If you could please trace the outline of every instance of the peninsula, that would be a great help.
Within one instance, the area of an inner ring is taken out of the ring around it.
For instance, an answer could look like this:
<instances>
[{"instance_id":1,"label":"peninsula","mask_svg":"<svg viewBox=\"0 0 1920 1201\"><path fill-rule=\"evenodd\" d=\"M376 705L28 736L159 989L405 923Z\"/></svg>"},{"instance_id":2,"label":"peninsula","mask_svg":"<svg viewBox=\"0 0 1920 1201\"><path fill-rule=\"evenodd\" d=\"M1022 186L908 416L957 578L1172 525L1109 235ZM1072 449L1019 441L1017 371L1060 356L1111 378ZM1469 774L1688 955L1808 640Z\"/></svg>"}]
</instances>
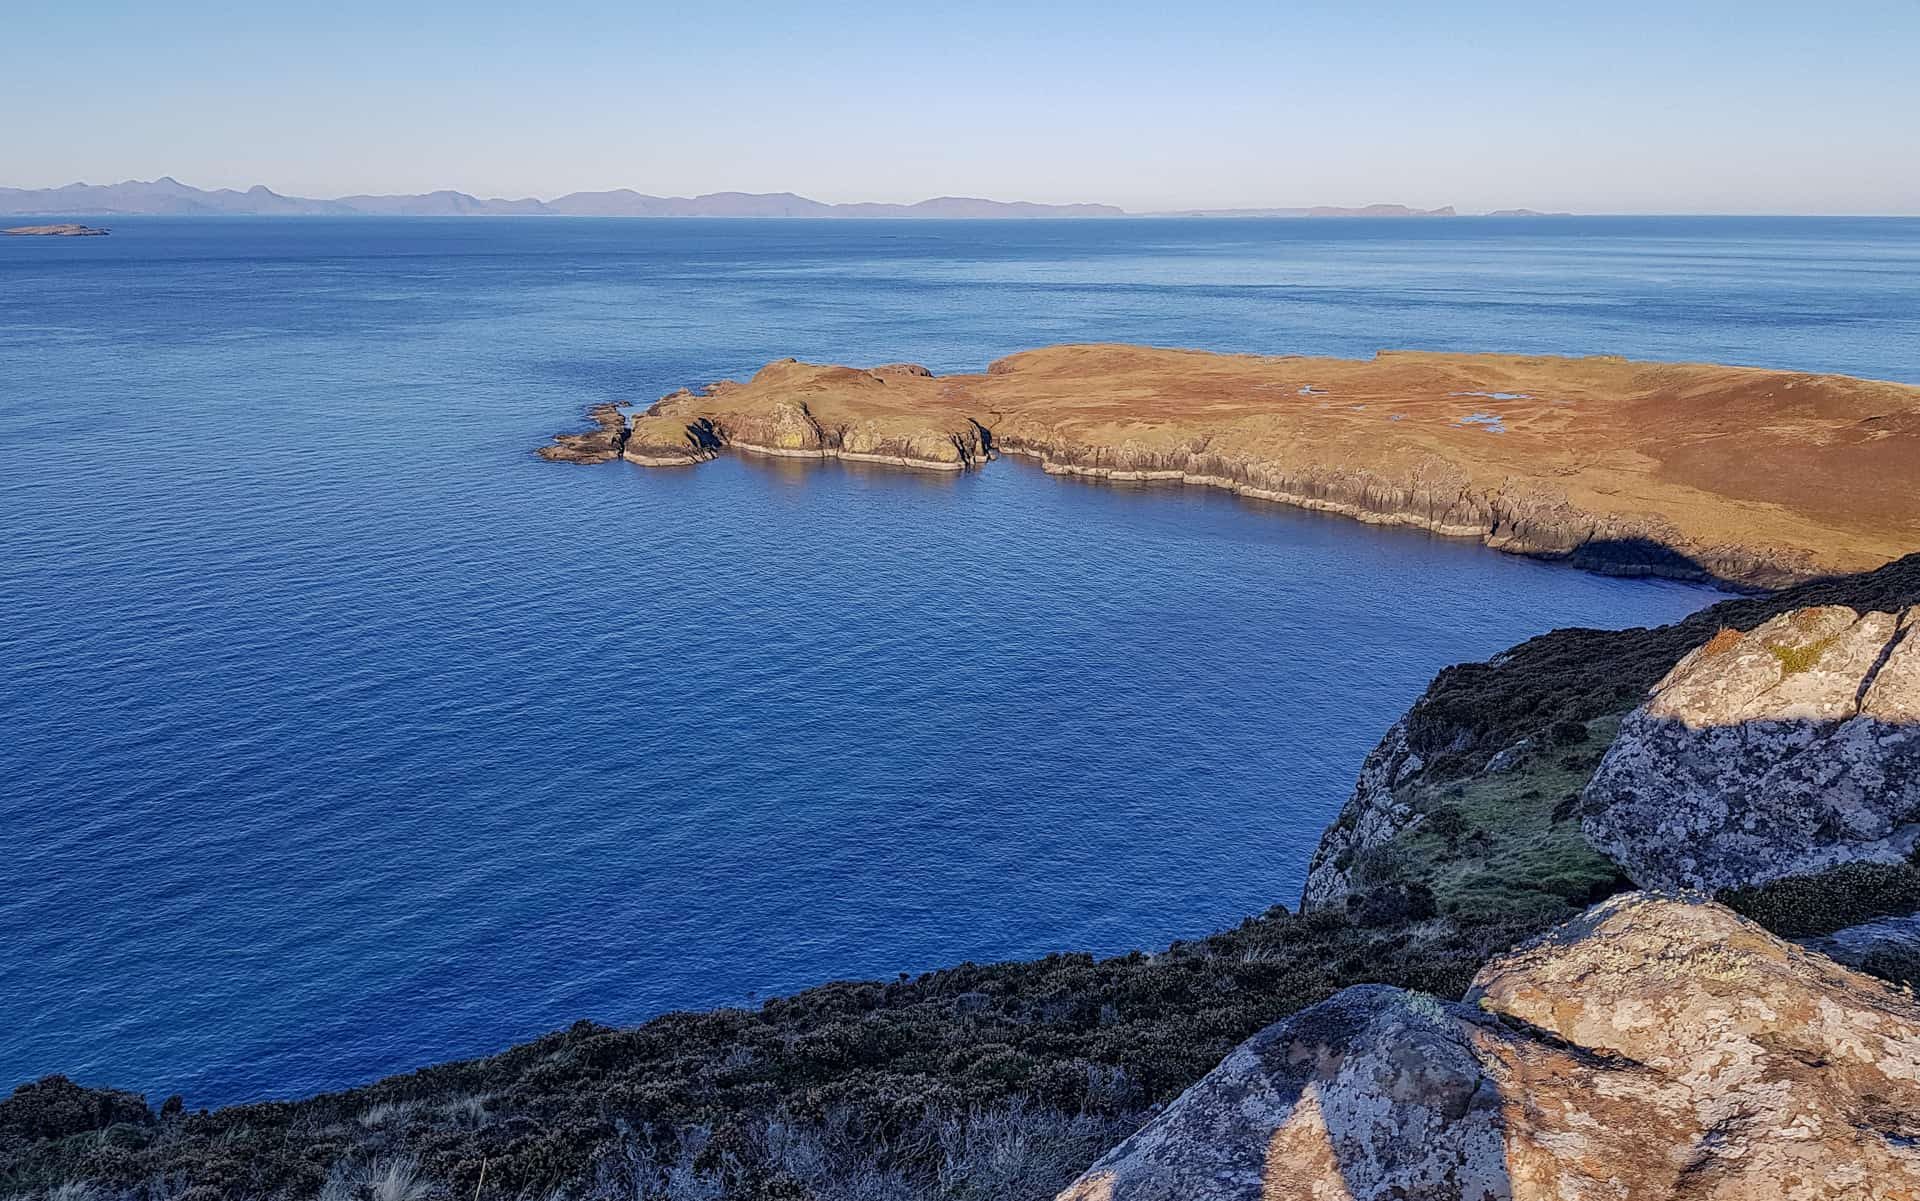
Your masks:
<instances>
[{"instance_id":1,"label":"peninsula","mask_svg":"<svg viewBox=\"0 0 1920 1201\"><path fill-rule=\"evenodd\" d=\"M560 435L540 453L552 460L670 466L696 464L726 449L769 455L857 460L950 472L978 467L1002 453L1034 457L1052 474L1215 486L1256 498L1479 540L1492 547L1607 572L1705 579L1752 591L1880 566L1920 544L1920 387L1841 376L1740 367L1543 356L1382 351L1370 359L1237 355L1120 345L1068 345L1023 352L995 362L983 373L940 376L910 363L863 369L778 360L743 383L723 380L699 391L683 389L630 416L620 404L596 407L594 432Z\"/></svg>"}]
</instances>

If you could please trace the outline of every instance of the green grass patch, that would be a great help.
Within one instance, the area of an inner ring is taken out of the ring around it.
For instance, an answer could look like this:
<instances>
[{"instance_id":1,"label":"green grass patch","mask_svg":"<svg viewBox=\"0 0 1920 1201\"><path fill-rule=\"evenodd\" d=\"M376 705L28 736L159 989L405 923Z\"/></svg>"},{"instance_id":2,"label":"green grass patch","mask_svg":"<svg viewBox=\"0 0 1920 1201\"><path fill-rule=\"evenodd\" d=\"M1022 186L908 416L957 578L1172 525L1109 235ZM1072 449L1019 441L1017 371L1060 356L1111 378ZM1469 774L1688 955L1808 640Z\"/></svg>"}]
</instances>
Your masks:
<instances>
[{"instance_id":1,"label":"green grass patch","mask_svg":"<svg viewBox=\"0 0 1920 1201\"><path fill-rule=\"evenodd\" d=\"M1615 713L1554 732L1551 748L1539 748L1510 771L1481 775L1456 783L1417 786L1411 802L1426 815L1424 822L1369 854L1354 878L1364 906L1377 891L1418 885L1430 890L1439 912L1469 925L1501 921L1536 923L1563 920L1594 901L1630 886L1611 862L1590 848L1579 829L1577 797L1618 730L1621 715Z\"/></svg>"},{"instance_id":2,"label":"green grass patch","mask_svg":"<svg viewBox=\"0 0 1920 1201\"><path fill-rule=\"evenodd\" d=\"M1800 674L1812 669L1835 640L1831 637L1803 646L1774 646L1769 649L1787 675Z\"/></svg>"}]
</instances>

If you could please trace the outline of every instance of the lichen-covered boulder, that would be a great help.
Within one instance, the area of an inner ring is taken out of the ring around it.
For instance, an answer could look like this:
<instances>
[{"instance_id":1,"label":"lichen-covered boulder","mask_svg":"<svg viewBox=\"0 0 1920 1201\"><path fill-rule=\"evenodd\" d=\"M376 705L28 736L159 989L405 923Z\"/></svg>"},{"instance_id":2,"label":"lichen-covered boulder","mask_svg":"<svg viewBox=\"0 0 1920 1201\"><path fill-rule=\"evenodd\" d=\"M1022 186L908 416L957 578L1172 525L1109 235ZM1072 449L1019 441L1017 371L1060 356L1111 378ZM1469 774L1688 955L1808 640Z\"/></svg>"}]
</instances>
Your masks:
<instances>
[{"instance_id":1,"label":"lichen-covered boulder","mask_svg":"<svg viewBox=\"0 0 1920 1201\"><path fill-rule=\"evenodd\" d=\"M1643 893L1606 901L1561 930L1484 968L1463 1004L1382 987L1352 988L1257 1035L1060 1195L1066 1201L1590 1201L1652 1198L1704 1201L1893 1201L1920 1197L1920 1011L1910 996L1767 933L1718 906Z\"/></svg>"},{"instance_id":2,"label":"lichen-covered boulder","mask_svg":"<svg viewBox=\"0 0 1920 1201\"><path fill-rule=\"evenodd\" d=\"M1682 659L1626 721L1583 795L1583 830L1589 842L1643 887L1718 889L1755 885L1853 862L1903 863L1920 837L1920 606L1899 614L1821 605L1780 615L1744 634L1728 630Z\"/></svg>"},{"instance_id":3,"label":"lichen-covered boulder","mask_svg":"<svg viewBox=\"0 0 1920 1201\"><path fill-rule=\"evenodd\" d=\"M1062 1201L1230 1201L1285 1197L1506 1198L1500 1093L1472 1046L1493 1024L1469 1008L1386 986L1359 986L1255 1035L1139 1133L1119 1146L1062 1195Z\"/></svg>"},{"instance_id":4,"label":"lichen-covered boulder","mask_svg":"<svg viewBox=\"0 0 1920 1201\"><path fill-rule=\"evenodd\" d=\"M1595 1056L1594 1099L1618 1102L1590 1113L1646 1135L1633 1159L1609 1168L1596 1157L1587 1159L1595 1173L1633 1184L1618 1196L1708 1199L1899 1199L1920 1197L1920 1009L1911 995L1767 932L1719 906L1633 893L1601 904L1543 939L1490 964L1476 977L1468 1001ZM1587 1099L1540 1084L1522 1099L1528 1109ZM1533 1159L1570 1161L1574 1147L1529 1147ZM1636 1086L1614 1072L1628 1063L1644 1074ZM1538 1196L1613 1196L1593 1190ZM1655 1137L1670 1121L1682 1138Z\"/></svg>"}]
</instances>

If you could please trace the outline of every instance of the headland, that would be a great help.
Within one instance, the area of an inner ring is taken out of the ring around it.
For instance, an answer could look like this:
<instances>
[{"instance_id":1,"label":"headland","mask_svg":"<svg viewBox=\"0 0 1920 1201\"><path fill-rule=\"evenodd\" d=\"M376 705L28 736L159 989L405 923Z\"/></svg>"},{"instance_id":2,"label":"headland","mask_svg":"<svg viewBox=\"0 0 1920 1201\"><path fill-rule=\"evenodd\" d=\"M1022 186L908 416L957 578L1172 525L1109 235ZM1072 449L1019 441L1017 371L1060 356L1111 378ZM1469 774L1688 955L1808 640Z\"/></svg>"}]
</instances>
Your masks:
<instances>
[{"instance_id":1,"label":"headland","mask_svg":"<svg viewBox=\"0 0 1920 1201\"><path fill-rule=\"evenodd\" d=\"M1036 458L1048 472L1123 481L1177 481L1380 523L1410 526L1604 572L1707 580L1743 590L1768 590L1824 576L1874 569L1920 543L1920 387L1844 376L1731 366L1640 362L1611 356L1571 357L1381 351L1371 359L1238 355L1121 345L1062 345L1011 355L978 374L937 375L911 363L864 369L778 360L751 377L673 393L637 414L603 404L593 433L562 435L540 452L548 459L684 467L728 449L767 455L858 460L949 472L976 468L1004 453Z\"/></svg>"}]
</instances>

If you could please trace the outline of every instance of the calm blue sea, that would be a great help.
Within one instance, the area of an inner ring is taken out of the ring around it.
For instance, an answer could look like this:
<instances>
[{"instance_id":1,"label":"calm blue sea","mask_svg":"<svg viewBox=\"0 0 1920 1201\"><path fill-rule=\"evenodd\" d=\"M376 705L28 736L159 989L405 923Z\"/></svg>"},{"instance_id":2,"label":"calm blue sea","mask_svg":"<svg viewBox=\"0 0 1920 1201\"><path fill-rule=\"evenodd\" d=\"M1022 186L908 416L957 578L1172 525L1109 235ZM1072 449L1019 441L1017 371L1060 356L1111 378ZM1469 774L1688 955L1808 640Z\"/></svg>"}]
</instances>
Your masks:
<instances>
[{"instance_id":1,"label":"calm blue sea","mask_svg":"<svg viewBox=\"0 0 1920 1201\"><path fill-rule=\"evenodd\" d=\"M54 1070L208 1104L312 1092L506 1045L583 1017L628 1024L669 1009L741 1002L818 982L1068 949L1113 952L1202 933L1297 896L1308 855L1370 746L1438 669L1559 625L1663 623L1714 598L1693 586L1599 578L1427 537L1241 502L1210 490L1066 484L1010 460L964 478L725 460L682 472L544 464L530 451L590 403L747 374L774 356L971 370L1016 349L1062 340L1120 339L1248 351L1364 354L1381 347L1619 353L1839 371L1920 382L1920 221L1721 219L964 223L117 219L105 240L0 239L0 1089Z\"/></svg>"}]
</instances>

